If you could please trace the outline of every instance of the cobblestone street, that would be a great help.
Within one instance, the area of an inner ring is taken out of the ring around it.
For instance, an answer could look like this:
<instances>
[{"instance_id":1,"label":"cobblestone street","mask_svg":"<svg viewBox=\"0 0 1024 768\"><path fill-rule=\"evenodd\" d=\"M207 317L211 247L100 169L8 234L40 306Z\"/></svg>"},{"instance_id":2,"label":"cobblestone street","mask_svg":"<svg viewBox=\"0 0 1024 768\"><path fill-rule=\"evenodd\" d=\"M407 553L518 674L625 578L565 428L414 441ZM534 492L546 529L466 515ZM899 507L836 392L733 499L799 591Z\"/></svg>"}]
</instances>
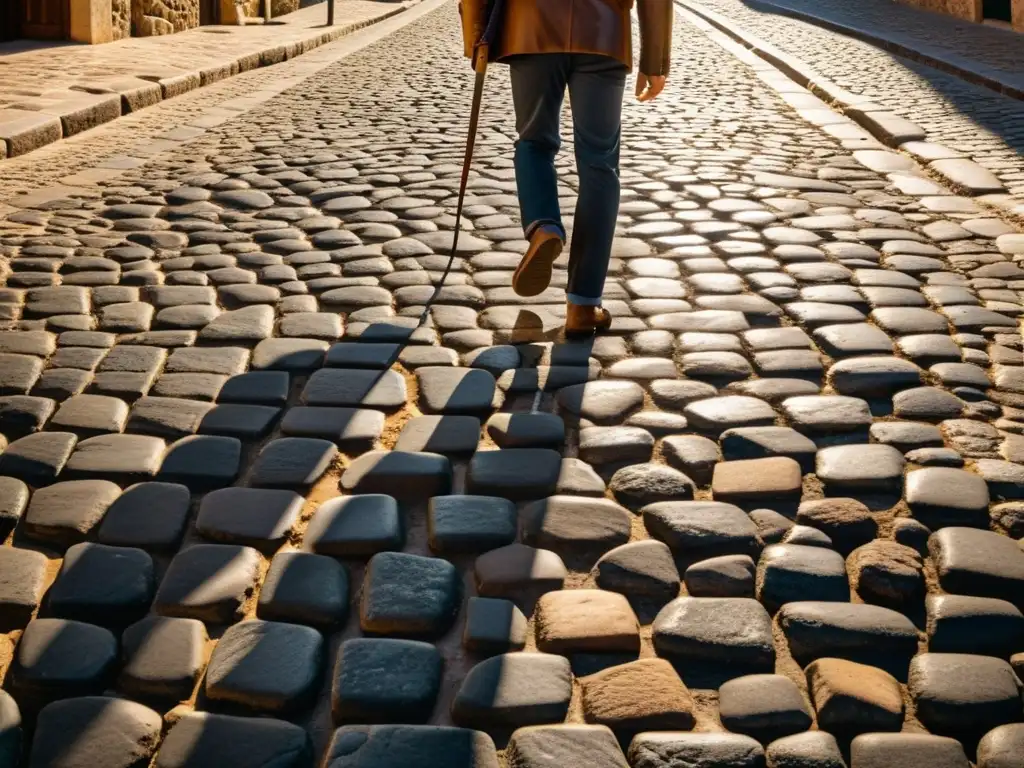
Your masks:
<instances>
[{"instance_id":1,"label":"cobblestone street","mask_svg":"<svg viewBox=\"0 0 1024 768\"><path fill-rule=\"evenodd\" d=\"M731 0L700 1L929 131L914 153L891 148L694 13L677 6L673 68L664 95L645 105L628 95L623 117L622 206L604 305L615 316L610 332L581 342L564 340L566 257L546 292L527 300L512 292L512 275L524 250L512 163L513 111L506 67L492 67L455 267L422 326L419 321L448 260L471 93L454 1L425 0L391 19L277 66L250 71L0 164L0 596L0 768L1024 768L1024 296L1024 238L1019 218L945 183L920 157L993 171L1009 196L1024 198L1024 103L958 80L937 91L872 46ZM560 198L571 230L576 191L571 131L564 122Z\"/></svg>"}]
</instances>

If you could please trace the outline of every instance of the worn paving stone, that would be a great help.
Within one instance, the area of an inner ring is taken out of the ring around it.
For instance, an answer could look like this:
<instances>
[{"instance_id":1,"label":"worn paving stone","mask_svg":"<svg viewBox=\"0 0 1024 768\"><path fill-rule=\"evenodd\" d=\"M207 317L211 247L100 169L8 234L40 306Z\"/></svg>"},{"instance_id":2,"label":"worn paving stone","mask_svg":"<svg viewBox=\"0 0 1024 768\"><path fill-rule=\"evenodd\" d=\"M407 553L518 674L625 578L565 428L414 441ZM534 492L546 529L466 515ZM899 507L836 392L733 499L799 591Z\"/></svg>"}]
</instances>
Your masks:
<instances>
[{"instance_id":1,"label":"worn paving stone","mask_svg":"<svg viewBox=\"0 0 1024 768\"><path fill-rule=\"evenodd\" d=\"M184 549L175 556L163 577L153 602L153 610L163 616L193 618L214 623L228 623L241 618L242 605L254 587L262 560L258 552L250 547L220 544L194 544Z\"/></svg>"},{"instance_id":2,"label":"worn paving stone","mask_svg":"<svg viewBox=\"0 0 1024 768\"><path fill-rule=\"evenodd\" d=\"M759 551L756 527L743 510L733 505L722 502L706 501L657 502L642 509L644 524L653 537L665 542L675 553L707 557L728 554L753 554Z\"/></svg>"},{"instance_id":3,"label":"worn paving stone","mask_svg":"<svg viewBox=\"0 0 1024 768\"><path fill-rule=\"evenodd\" d=\"M196 520L196 531L204 537L213 541L250 546L268 554L278 548L290 535L299 517L305 499L293 491L258 488L225 488L211 492L203 497Z\"/></svg>"},{"instance_id":4,"label":"worn paving stone","mask_svg":"<svg viewBox=\"0 0 1024 768\"><path fill-rule=\"evenodd\" d=\"M580 589L549 592L538 601L535 617L537 645L539 651L566 655L580 653L623 653L638 652L640 646L639 625L637 619L625 597L612 591Z\"/></svg>"},{"instance_id":5,"label":"worn paving stone","mask_svg":"<svg viewBox=\"0 0 1024 768\"><path fill-rule=\"evenodd\" d=\"M235 437L204 435L191 435L178 440L168 446L157 480L182 484L194 491L223 487L233 482L240 472L241 452L241 442Z\"/></svg>"},{"instance_id":6,"label":"worn paving stone","mask_svg":"<svg viewBox=\"0 0 1024 768\"><path fill-rule=\"evenodd\" d=\"M929 552L935 563L940 586L949 593L1006 599L1021 608L1021 587L1024 582L1024 551L1011 539L989 531L958 527L948 527L936 532L929 538Z\"/></svg>"},{"instance_id":7,"label":"worn paving stone","mask_svg":"<svg viewBox=\"0 0 1024 768\"><path fill-rule=\"evenodd\" d=\"M428 415L415 417L406 422L394 447L396 451L427 452L455 456L474 453L477 449L480 437L480 421L477 417L468 415Z\"/></svg>"},{"instance_id":8,"label":"worn paving stone","mask_svg":"<svg viewBox=\"0 0 1024 768\"><path fill-rule=\"evenodd\" d=\"M283 406L288 397L289 373L282 371L252 371L227 378L218 394L217 401L223 403L241 403Z\"/></svg>"},{"instance_id":9,"label":"worn paving stone","mask_svg":"<svg viewBox=\"0 0 1024 768\"><path fill-rule=\"evenodd\" d=\"M378 552L401 549L404 541L404 535L397 501L393 497L381 494L361 494L352 496L337 497L324 502L317 508L304 536L305 547L319 554L337 557L351 557L370 556Z\"/></svg>"},{"instance_id":10,"label":"worn paving stone","mask_svg":"<svg viewBox=\"0 0 1024 768\"><path fill-rule=\"evenodd\" d=\"M515 540L517 531L517 518L515 505L507 499L492 497L464 495L436 496L430 499L427 520L427 532L431 551L440 555L480 552L510 544Z\"/></svg>"},{"instance_id":11,"label":"worn paving stone","mask_svg":"<svg viewBox=\"0 0 1024 768\"><path fill-rule=\"evenodd\" d=\"M679 591L680 577L670 550L664 543L657 541L639 541L623 544L605 553L596 563L592 572L597 585L602 589L618 592L632 598L650 598L667 601L677 596Z\"/></svg>"},{"instance_id":12,"label":"worn paving stone","mask_svg":"<svg viewBox=\"0 0 1024 768\"><path fill-rule=\"evenodd\" d=\"M824 731L809 731L779 739L767 745L765 750L767 759L773 768L846 768L846 764L835 737Z\"/></svg>"},{"instance_id":13,"label":"worn paving stone","mask_svg":"<svg viewBox=\"0 0 1024 768\"><path fill-rule=\"evenodd\" d=\"M118 678L117 687L129 695L166 701L176 701L190 696L206 664L206 648L208 637L205 626L196 619L174 618L151 615L125 629L121 638L124 662Z\"/></svg>"},{"instance_id":14,"label":"worn paving stone","mask_svg":"<svg viewBox=\"0 0 1024 768\"><path fill-rule=\"evenodd\" d=\"M901 452L890 445L864 445L835 446L819 450L816 459L816 474L826 485L841 488L900 491L903 484L903 472L905 461Z\"/></svg>"},{"instance_id":15,"label":"worn paving stone","mask_svg":"<svg viewBox=\"0 0 1024 768\"><path fill-rule=\"evenodd\" d=\"M788 603L779 610L779 623L789 642L791 652L801 665L822 657L841 658L882 667L906 670L906 664L917 650L917 630L906 616L888 608L863 604L836 602L801 601Z\"/></svg>"},{"instance_id":16,"label":"worn paving stone","mask_svg":"<svg viewBox=\"0 0 1024 768\"><path fill-rule=\"evenodd\" d=\"M386 722L394 719L409 722L424 722L429 718L440 688L443 659L432 645L420 641L376 638L359 638L346 641L339 650L332 681L331 710L335 722Z\"/></svg>"},{"instance_id":17,"label":"worn paving stone","mask_svg":"<svg viewBox=\"0 0 1024 768\"><path fill-rule=\"evenodd\" d=\"M710 482L715 466L721 459L719 447L713 440L697 435L680 435L667 437L661 443L662 453L667 463L684 473L700 485L706 485Z\"/></svg>"},{"instance_id":18,"label":"worn paving stone","mask_svg":"<svg viewBox=\"0 0 1024 768\"><path fill-rule=\"evenodd\" d=\"M44 703L60 698L100 694L109 682L117 661L117 640L110 630L82 622L55 618L37 618L29 622L19 641L11 668L14 695L25 703L29 701Z\"/></svg>"},{"instance_id":19,"label":"worn paving stone","mask_svg":"<svg viewBox=\"0 0 1024 768\"><path fill-rule=\"evenodd\" d=\"M385 415L379 411L367 409L312 407L308 406L297 406L287 409L280 423L281 432L292 437L315 438L329 440L337 445L340 450L360 453L373 447L384 431Z\"/></svg>"},{"instance_id":20,"label":"worn paving stone","mask_svg":"<svg viewBox=\"0 0 1024 768\"><path fill-rule=\"evenodd\" d=\"M148 610L155 587L154 564L149 554L139 549L84 542L70 547L65 554L60 571L48 594L48 606L53 615L63 618L85 620L101 625L122 626L137 620Z\"/></svg>"},{"instance_id":21,"label":"worn paving stone","mask_svg":"<svg viewBox=\"0 0 1024 768\"><path fill-rule=\"evenodd\" d=\"M754 596L755 588L755 563L749 555L725 555L699 561L689 566L686 570L684 576L688 594L693 597L750 598Z\"/></svg>"},{"instance_id":22,"label":"worn paving stone","mask_svg":"<svg viewBox=\"0 0 1024 768\"><path fill-rule=\"evenodd\" d=\"M811 663L805 670L809 692L820 727L828 732L848 736L879 731L898 731L902 727L904 716L904 704L900 687L896 679L882 669L837 658L822 658Z\"/></svg>"},{"instance_id":23,"label":"worn paving stone","mask_svg":"<svg viewBox=\"0 0 1024 768\"><path fill-rule=\"evenodd\" d=\"M683 665L694 664L730 665L750 671L768 672L774 669L775 651L771 637L771 620L767 612L757 601L749 598L712 598L680 597L665 606L654 621L653 640L658 656Z\"/></svg>"},{"instance_id":24,"label":"worn paving stone","mask_svg":"<svg viewBox=\"0 0 1024 768\"><path fill-rule=\"evenodd\" d=\"M33 486L43 486L53 483L63 470L77 442L77 436L68 432L46 432L27 435L11 442L0 455L0 473L11 478L16 478Z\"/></svg>"},{"instance_id":25,"label":"worn paving stone","mask_svg":"<svg viewBox=\"0 0 1024 768\"><path fill-rule=\"evenodd\" d=\"M829 602L845 602L849 600L850 594L844 558L836 552L820 547L786 543L771 545L765 549L758 564L757 581L757 598L772 611L787 603L802 600L813 600Z\"/></svg>"},{"instance_id":26,"label":"worn paving stone","mask_svg":"<svg viewBox=\"0 0 1024 768\"><path fill-rule=\"evenodd\" d=\"M603 670L581 680L583 696L583 713L587 722L607 726L618 733L630 735L649 730L690 730L695 723L693 698L671 665L663 659L643 659Z\"/></svg>"},{"instance_id":27,"label":"worn paving stone","mask_svg":"<svg viewBox=\"0 0 1024 768\"><path fill-rule=\"evenodd\" d=\"M911 662L908 685L908 691L914 703L916 716L931 732L943 735L981 735L995 727L1020 720L1021 714L1020 684L1008 662L993 657L964 654L929 653L917 655Z\"/></svg>"},{"instance_id":28,"label":"worn paving stone","mask_svg":"<svg viewBox=\"0 0 1024 768\"><path fill-rule=\"evenodd\" d=\"M42 553L30 550L12 547L5 547L0 550L0 621L7 631L23 628L30 620L42 601L47 583L48 560Z\"/></svg>"},{"instance_id":29,"label":"worn paving stone","mask_svg":"<svg viewBox=\"0 0 1024 768\"><path fill-rule=\"evenodd\" d=\"M56 405L52 399L42 397L13 395L0 397L0 428L9 437L20 437L38 432L54 412Z\"/></svg>"},{"instance_id":30,"label":"worn paving stone","mask_svg":"<svg viewBox=\"0 0 1024 768\"><path fill-rule=\"evenodd\" d=\"M410 636L439 636L449 628L458 610L461 592L461 586L456 569L446 560L402 553L382 552L371 557L365 576L360 604L360 625L364 632L376 634Z\"/></svg>"},{"instance_id":31,"label":"worn paving stone","mask_svg":"<svg viewBox=\"0 0 1024 768\"><path fill-rule=\"evenodd\" d=\"M554 414L542 413L498 413L490 417L486 424L486 432L500 448L560 448L565 442L565 427L561 418Z\"/></svg>"},{"instance_id":32,"label":"worn paving stone","mask_svg":"<svg viewBox=\"0 0 1024 768\"><path fill-rule=\"evenodd\" d=\"M802 472L799 464L792 458L780 456L745 460L720 462L715 467L712 482L712 493L716 500L728 502L740 502L756 500L770 501L797 497L801 494Z\"/></svg>"},{"instance_id":33,"label":"worn paving stone","mask_svg":"<svg viewBox=\"0 0 1024 768\"><path fill-rule=\"evenodd\" d=\"M304 489L310 487L326 472L338 455L338 450L334 443L326 440L300 437L284 437L272 441L264 447L256 458L250 470L250 481L254 486L266 488L287 488Z\"/></svg>"},{"instance_id":34,"label":"worn paving stone","mask_svg":"<svg viewBox=\"0 0 1024 768\"><path fill-rule=\"evenodd\" d=\"M997 727L984 736L978 745L977 754L977 761L980 768L1012 768L1015 762L1019 762L1019 757L1024 747L1024 727L1020 724L1009 724Z\"/></svg>"},{"instance_id":35,"label":"worn paving stone","mask_svg":"<svg viewBox=\"0 0 1024 768\"><path fill-rule=\"evenodd\" d=\"M239 717L205 712L187 712L171 727L157 751L155 768L198 768L203 765L233 764L248 768L277 763L283 768L299 768L312 760L312 749L309 737L304 729L291 723L268 718Z\"/></svg>"},{"instance_id":36,"label":"worn paving stone","mask_svg":"<svg viewBox=\"0 0 1024 768\"><path fill-rule=\"evenodd\" d=\"M81 436L88 436L111 432L118 433L124 429L129 413L127 404L119 399L105 396L84 394L74 396L63 403L51 419L51 425L76 433Z\"/></svg>"},{"instance_id":37,"label":"worn paving stone","mask_svg":"<svg viewBox=\"0 0 1024 768\"><path fill-rule=\"evenodd\" d=\"M914 549L894 541L876 540L853 551L850 555L847 562L853 588L865 602L896 607L914 604L919 601L925 589L922 557Z\"/></svg>"},{"instance_id":38,"label":"worn paving stone","mask_svg":"<svg viewBox=\"0 0 1024 768\"><path fill-rule=\"evenodd\" d=\"M567 413L595 424L612 424L621 423L631 412L640 408L643 402L643 389L635 382L601 381L575 385L564 387L557 392L556 399L560 408Z\"/></svg>"},{"instance_id":39,"label":"worn paving stone","mask_svg":"<svg viewBox=\"0 0 1024 768\"><path fill-rule=\"evenodd\" d=\"M512 735L507 750L509 763L526 768L551 768L555 766L592 766L596 768L624 768L628 765L613 732L603 725L552 725L548 726L530 726L518 729Z\"/></svg>"},{"instance_id":40,"label":"worn paving stone","mask_svg":"<svg viewBox=\"0 0 1024 768\"><path fill-rule=\"evenodd\" d=\"M842 360L832 366L829 372L829 380L832 386L839 394L856 397L889 397L900 390L919 386L921 382L921 369L916 365L909 361L893 357L855 357Z\"/></svg>"},{"instance_id":41,"label":"worn paving stone","mask_svg":"<svg viewBox=\"0 0 1024 768\"><path fill-rule=\"evenodd\" d=\"M983 478L961 469L938 467L931 467L912 472L907 475L905 495L913 515L924 524L933 530L948 526L980 527L987 524L990 497L988 488Z\"/></svg>"},{"instance_id":42,"label":"worn paving stone","mask_svg":"<svg viewBox=\"0 0 1024 768\"><path fill-rule=\"evenodd\" d=\"M516 601L528 602L549 591L561 589L568 574L562 559L554 552L514 543L479 556L475 561L474 572L477 591L481 596L506 598Z\"/></svg>"},{"instance_id":43,"label":"worn paving stone","mask_svg":"<svg viewBox=\"0 0 1024 768\"><path fill-rule=\"evenodd\" d=\"M177 484L157 482L145 482L129 486L108 508L98 531L98 540L105 544L140 548L149 551L165 551L176 547L183 534L189 511L190 495L187 487Z\"/></svg>"},{"instance_id":44,"label":"worn paving stone","mask_svg":"<svg viewBox=\"0 0 1024 768\"><path fill-rule=\"evenodd\" d=\"M452 705L452 718L456 723L467 727L484 728L495 726L509 727L562 722L567 713L572 692L572 675L569 660L562 656L552 654L527 652L498 655L478 663L466 674Z\"/></svg>"},{"instance_id":45,"label":"worn paving stone","mask_svg":"<svg viewBox=\"0 0 1024 768\"><path fill-rule=\"evenodd\" d=\"M735 678L724 683L719 690L719 714L724 726L730 731L751 736L764 743L808 730L812 722L811 715L799 689L793 681L781 675L759 674Z\"/></svg>"},{"instance_id":46,"label":"worn paving stone","mask_svg":"<svg viewBox=\"0 0 1024 768\"><path fill-rule=\"evenodd\" d=\"M863 734L852 740L850 749L852 764L861 768L882 768L896 761L908 768L966 768L969 764L962 745L954 739L938 736L916 733L880 734Z\"/></svg>"},{"instance_id":47,"label":"worn paving stone","mask_svg":"<svg viewBox=\"0 0 1024 768\"><path fill-rule=\"evenodd\" d=\"M25 536L60 547L69 546L84 540L100 524L106 511L120 493L120 488L112 482L104 480L76 480L63 482L37 490L33 495L21 523Z\"/></svg>"},{"instance_id":48,"label":"worn paving stone","mask_svg":"<svg viewBox=\"0 0 1024 768\"><path fill-rule=\"evenodd\" d=\"M406 403L406 381L395 371L385 371L322 369L313 373L307 382L301 396L305 404L314 406L379 408L386 411L398 409Z\"/></svg>"},{"instance_id":49,"label":"worn paving stone","mask_svg":"<svg viewBox=\"0 0 1024 768\"><path fill-rule=\"evenodd\" d=\"M630 509L637 511L650 504L662 501L691 499L695 495L696 487L690 478L678 470L655 463L629 465L616 471L609 483L609 487L617 500Z\"/></svg>"},{"instance_id":50,"label":"worn paving stone","mask_svg":"<svg viewBox=\"0 0 1024 768\"><path fill-rule=\"evenodd\" d=\"M652 732L639 735L630 745L628 756L631 764L640 768L661 768L671 766L675 763L685 765L703 766L728 765L737 768L757 768L765 763L764 750L758 742L749 736L727 733L704 733Z\"/></svg>"},{"instance_id":51,"label":"worn paving stone","mask_svg":"<svg viewBox=\"0 0 1024 768\"><path fill-rule=\"evenodd\" d=\"M925 602L927 613L928 651L935 653L957 653L987 655L1009 658L1024 641L1024 614L1010 602L994 598L959 595L929 595Z\"/></svg>"},{"instance_id":52,"label":"worn paving stone","mask_svg":"<svg viewBox=\"0 0 1024 768\"><path fill-rule=\"evenodd\" d=\"M515 604L507 600L479 597L470 597L467 602L467 615L462 637L462 644L465 649L473 653L485 656L523 650L526 644L527 634L527 619Z\"/></svg>"},{"instance_id":53,"label":"worn paving stone","mask_svg":"<svg viewBox=\"0 0 1024 768\"><path fill-rule=\"evenodd\" d=\"M316 694L324 658L323 637L314 629L299 625L251 619L229 627L219 641L210 659L205 678L205 694L212 700L235 703L260 712L279 713L294 711L311 702Z\"/></svg>"},{"instance_id":54,"label":"worn paving stone","mask_svg":"<svg viewBox=\"0 0 1024 768\"><path fill-rule=\"evenodd\" d=\"M162 439L139 435L126 435L117 434L92 437L78 442L65 467L65 473L68 478L95 478L126 482L150 479L156 475L162 463L166 446Z\"/></svg>"},{"instance_id":55,"label":"worn paving stone","mask_svg":"<svg viewBox=\"0 0 1024 768\"><path fill-rule=\"evenodd\" d=\"M796 519L798 523L814 527L828 535L841 553L847 554L860 545L868 543L876 536L877 524L868 508L859 500L848 498L829 498L803 502L798 509Z\"/></svg>"},{"instance_id":56,"label":"worn paving stone","mask_svg":"<svg viewBox=\"0 0 1024 768\"><path fill-rule=\"evenodd\" d=\"M494 406L495 384L493 375L486 371L478 369L427 367L416 370L421 406L426 413L477 415L490 412Z\"/></svg>"},{"instance_id":57,"label":"worn paving stone","mask_svg":"<svg viewBox=\"0 0 1024 768\"><path fill-rule=\"evenodd\" d=\"M324 757L325 768L400 768L426 756L439 768L498 768L498 760L491 737L480 731L449 727L414 725L346 725L336 731Z\"/></svg>"},{"instance_id":58,"label":"worn paving stone","mask_svg":"<svg viewBox=\"0 0 1024 768\"><path fill-rule=\"evenodd\" d=\"M139 703L102 696L86 696L50 703L39 713L31 753L32 766L61 766L73 768L102 764L111 768L130 768L152 759L162 728L162 721L159 713Z\"/></svg>"},{"instance_id":59,"label":"worn paving stone","mask_svg":"<svg viewBox=\"0 0 1024 768\"><path fill-rule=\"evenodd\" d=\"M635 427L604 427L597 426L581 429L579 436L579 457L592 465L618 465L644 462L650 459L656 442L653 436L645 430Z\"/></svg>"},{"instance_id":60,"label":"worn paving stone","mask_svg":"<svg viewBox=\"0 0 1024 768\"><path fill-rule=\"evenodd\" d=\"M330 628L344 623L348 610L348 576L342 565L332 558L303 552L279 552L272 560L260 593L256 614L260 619L310 625L319 628Z\"/></svg>"},{"instance_id":61,"label":"worn paving stone","mask_svg":"<svg viewBox=\"0 0 1024 768\"><path fill-rule=\"evenodd\" d=\"M6 477L0 476L0 534L5 538L15 526L29 504L29 486L15 477Z\"/></svg>"},{"instance_id":62,"label":"worn paving stone","mask_svg":"<svg viewBox=\"0 0 1024 768\"><path fill-rule=\"evenodd\" d=\"M732 461L778 457L787 457L796 461L804 472L810 471L813 467L817 447L811 439L788 427L751 427L727 430L720 437L722 454L726 460ZM663 452L668 444L667 439L663 444Z\"/></svg>"},{"instance_id":63,"label":"worn paving stone","mask_svg":"<svg viewBox=\"0 0 1024 768\"><path fill-rule=\"evenodd\" d=\"M838 395L791 396L781 403L781 409L793 428L803 433L817 436L861 430L871 426L872 418L868 403L863 399Z\"/></svg>"},{"instance_id":64,"label":"worn paving stone","mask_svg":"<svg viewBox=\"0 0 1024 768\"><path fill-rule=\"evenodd\" d=\"M714 434L719 434L727 429L743 427L770 426L774 424L775 414L770 405L763 401L750 397L734 395L702 400L688 404L684 409L684 414L692 426L699 430Z\"/></svg>"},{"instance_id":65,"label":"worn paving stone","mask_svg":"<svg viewBox=\"0 0 1024 768\"><path fill-rule=\"evenodd\" d=\"M447 457L437 454L377 450L365 453L350 464L342 475L340 485L343 490L357 494L390 493L401 499L419 499L448 493L451 487L452 477L451 463Z\"/></svg>"},{"instance_id":66,"label":"worn paving stone","mask_svg":"<svg viewBox=\"0 0 1024 768\"><path fill-rule=\"evenodd\" d=\"M468 482L469 491L474 494L500 496L516 501L540 498L552 495L556 488L561 470L561 457L554 450L538 448L516 448L497 451L478 451L469 463Z\"/></svg>"}]
</instances>

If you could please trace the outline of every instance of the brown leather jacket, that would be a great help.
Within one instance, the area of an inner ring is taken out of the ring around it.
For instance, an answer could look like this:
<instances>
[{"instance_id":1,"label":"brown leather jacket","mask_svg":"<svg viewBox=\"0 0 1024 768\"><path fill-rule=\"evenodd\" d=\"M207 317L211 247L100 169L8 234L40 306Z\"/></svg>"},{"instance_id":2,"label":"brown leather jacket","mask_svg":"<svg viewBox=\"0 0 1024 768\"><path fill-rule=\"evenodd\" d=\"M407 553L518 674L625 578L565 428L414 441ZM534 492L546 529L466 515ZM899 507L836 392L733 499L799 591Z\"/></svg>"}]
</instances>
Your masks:
<instances>
[{"instance_id":1,"label":"brown leather jacket","mask_svg":"<svg viewBox=\"0 0 1024 768\"><path fill-rule=\"evenodd\" d=\"M632 69L632 37L630 13L634 0L506 0L505 13L494 49L489 52L489 60L501 60L514 55L544 53L591 53L611 56ZM640 72L649 75L667 75L669 70L672 38L673 0L637 0L641 37ZM471 59L486 24L487 0L460 0L459 8L462 18L465 55Z\"/></svg>"}]
</instances>

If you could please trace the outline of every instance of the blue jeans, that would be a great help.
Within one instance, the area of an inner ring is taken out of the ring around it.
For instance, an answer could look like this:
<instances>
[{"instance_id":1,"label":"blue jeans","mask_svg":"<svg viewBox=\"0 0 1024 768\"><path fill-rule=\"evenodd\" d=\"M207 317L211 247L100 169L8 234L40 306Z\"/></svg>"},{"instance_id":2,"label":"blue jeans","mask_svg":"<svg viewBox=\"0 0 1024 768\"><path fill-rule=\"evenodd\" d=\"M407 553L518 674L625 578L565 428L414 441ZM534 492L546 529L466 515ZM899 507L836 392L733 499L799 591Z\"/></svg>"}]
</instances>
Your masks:
<instances>
[{"instance_id":1,"label":"blue jeans","mask_svg":"<svg viewBox=\"0 0 1024 768\"><path fill-rule=\"evenodd\" d=\"M567 296L570 303L599 306L604 288L619 207L619 156L622 102L627 68L616 60L602 55L553 53L517 56L509 60L518 136L514 159L522 222L527 238L541 225L556 225L564 235L558 199L555 157L560 147L560 109L568 86L574 125L574 142L579 184L568 270Z\"/></svg>"}]
</instances>

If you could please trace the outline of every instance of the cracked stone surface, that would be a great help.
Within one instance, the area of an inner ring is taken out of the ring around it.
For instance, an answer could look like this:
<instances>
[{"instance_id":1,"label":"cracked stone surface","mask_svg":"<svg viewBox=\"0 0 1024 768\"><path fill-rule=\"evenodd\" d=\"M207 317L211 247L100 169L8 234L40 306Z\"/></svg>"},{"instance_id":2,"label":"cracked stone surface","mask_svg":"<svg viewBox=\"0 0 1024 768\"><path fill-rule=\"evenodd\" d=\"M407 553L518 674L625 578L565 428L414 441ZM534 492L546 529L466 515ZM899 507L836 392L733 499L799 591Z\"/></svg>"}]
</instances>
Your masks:
<instances>
[{"instance_id":1,"label":"cracked stone surface","mask_svg":"<svg viewBox=\"0 0 1024 768\"><path fill-rule=\"evenodd\" d=\"M0 678L37 739L67 719L83 756L120 733L120 749L163 768L191 765L520 767L567 768L706 766L841 765L835 736L871 765L895 764L920 746L941 755L1005 753L1024 710L1010 690L1011 656L1024 652L1024 343L1024 238L984 200L952 194L905 155L851 142L845 118L679 9L672 77L659 100L624 106L620 213L604 302L616 319L609 334L579 341L562 337L567 260L557 261L551 288L528 300L511 292L511 276L525 247L515 193L509 80L500 66L490 76L458 253L446 285L420 325L451 245L469 94L454 3L427 0L405 26L348 54L341 42L263 72L259 84L247 73L178 99L179 120L203 126L184 148L153 135L138 162L110 162L100 146L152 121L136 116L0 167L0 179L24 193L69 176L64 190L0 203L0 633ZM558 194L571 232L578 185L566 129ZM1008 186L1022 183L1010 159L993 150L991 166ZM112 711L96 732L82 727L84 714ZM30 764L48 761L46 746L27 744ZM932 95L920 87L907 109L927 109ZM10 717L0 700L0 755ZM169 727L139 728L150 710Z\"/></svg>"}]
</instances>

